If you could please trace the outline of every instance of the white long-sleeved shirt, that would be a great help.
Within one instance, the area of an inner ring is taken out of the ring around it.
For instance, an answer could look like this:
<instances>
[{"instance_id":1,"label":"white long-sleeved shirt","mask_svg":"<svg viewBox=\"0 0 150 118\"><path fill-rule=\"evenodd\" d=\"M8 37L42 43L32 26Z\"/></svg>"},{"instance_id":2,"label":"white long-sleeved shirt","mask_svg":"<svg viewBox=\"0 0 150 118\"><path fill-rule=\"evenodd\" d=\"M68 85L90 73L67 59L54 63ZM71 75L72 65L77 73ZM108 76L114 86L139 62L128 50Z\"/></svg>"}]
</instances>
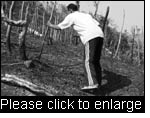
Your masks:
<instances>
[{"instance_id":1,"label":"white long-sleeved shirt","mask_svg":"<svg viewBox=\"0 0 150 118\"><path fill-rule=\"evenodd\" d=\"M100 27L98 25L100 24L94 19L93 19L91 15L85 13L81 13L81 12L76 11L72 13L67 16L66 17L62 22L57 25L61 28L59 29L65 29L71 26L73 26L74 30L76 30L80 37L83 44L84 44L90 40L97 37L104 37L104 35Z\"/></svg>"}]
</instances>

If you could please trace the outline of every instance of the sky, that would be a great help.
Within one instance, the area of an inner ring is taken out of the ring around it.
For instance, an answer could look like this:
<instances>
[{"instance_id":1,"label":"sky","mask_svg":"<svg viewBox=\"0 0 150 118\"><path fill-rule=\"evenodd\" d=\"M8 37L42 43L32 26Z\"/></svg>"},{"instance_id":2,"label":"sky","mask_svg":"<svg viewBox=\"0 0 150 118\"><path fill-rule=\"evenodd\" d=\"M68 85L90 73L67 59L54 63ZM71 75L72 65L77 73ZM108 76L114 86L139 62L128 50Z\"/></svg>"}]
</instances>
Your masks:
<instances>
[{"instance_id":1,"label":"sky","mask_svg":"<svg viewBox=\"0 0 150 118\"><path fill-rule=\"evenodd\" d=\"M125 11L125 18L124 31L126 28L129 32L131 31L131 27L136 25L141 28L144 26L144 1L100 1L99 5L98 14L106 16L105 15L107 7L108 6L110 6L110 12L108 18L111 18L113 20L113 24L116 24L117 26L117 30L121 30L121 28L123 20L123 8ZM94 6L93 1L80 1L80 11L90 12L94 13L95 9ZM75 1L60 1L58 2L67 5L70 3L75 3Z\"/></svg>"}]
</instances>

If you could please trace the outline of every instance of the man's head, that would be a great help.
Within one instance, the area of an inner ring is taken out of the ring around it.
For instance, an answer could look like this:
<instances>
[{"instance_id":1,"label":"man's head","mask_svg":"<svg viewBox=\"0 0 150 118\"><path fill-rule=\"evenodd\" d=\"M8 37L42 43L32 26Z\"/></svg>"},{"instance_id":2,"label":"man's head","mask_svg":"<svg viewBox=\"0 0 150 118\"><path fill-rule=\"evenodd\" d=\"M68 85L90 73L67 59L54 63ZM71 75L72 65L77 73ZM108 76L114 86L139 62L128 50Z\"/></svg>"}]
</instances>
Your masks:
<instances>
[{"instance_id":1,"label":"man's head","mask_svg":"<svg viewBox=\"0 0 150 118\"><path fill-rule=\"evenodd\" d=\"M70 13L75 12L73 11L78 11L78 9L77 5L71 3L71 4L68 5L67 8Z\"/></svg>"}]
</instances>

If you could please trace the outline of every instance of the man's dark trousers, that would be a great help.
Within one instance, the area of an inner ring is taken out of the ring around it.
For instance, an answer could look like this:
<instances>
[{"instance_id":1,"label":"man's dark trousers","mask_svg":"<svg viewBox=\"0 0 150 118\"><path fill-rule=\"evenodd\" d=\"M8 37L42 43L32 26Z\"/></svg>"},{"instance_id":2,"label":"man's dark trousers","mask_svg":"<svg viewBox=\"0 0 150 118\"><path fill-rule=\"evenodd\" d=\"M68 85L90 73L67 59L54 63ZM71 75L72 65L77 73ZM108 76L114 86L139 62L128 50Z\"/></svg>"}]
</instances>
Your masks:
<instances>
[{"instance_id":1,"label":"man's dark trousers","mask_svg":"<svg viewBox=\"0 0 150 118\"><path fill-rule=\"evenodd\" d=\"M92 39L85 44L84 58L85 64L84 62L85 66L85 71L87 79L88 77L88 82L89 86L90 86L94 85L99 84L99 86L101 85L102 75L100 61L102 49L103 43L103 38L99 37L95 37L97 38Z\"/></svg>"}]
</instances>

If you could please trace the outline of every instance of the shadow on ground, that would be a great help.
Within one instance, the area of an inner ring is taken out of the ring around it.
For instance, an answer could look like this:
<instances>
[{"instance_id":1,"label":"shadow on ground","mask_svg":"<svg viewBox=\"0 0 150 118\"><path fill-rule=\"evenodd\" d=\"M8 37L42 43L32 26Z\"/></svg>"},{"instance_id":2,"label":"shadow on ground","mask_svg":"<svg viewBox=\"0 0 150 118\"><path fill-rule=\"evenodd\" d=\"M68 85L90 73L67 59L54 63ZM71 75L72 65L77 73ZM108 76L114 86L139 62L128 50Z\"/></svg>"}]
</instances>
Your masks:
<instances>
[{"instance_id":1,"label":"shadow on ground","mask_svg":"<svg viewBox=\"0 0 150 118\"><path fill-rule=\"evenodd\" d=\"M128 79L127 76L120 75L113 72L112 72L105 70L104 71L105 77L104 75L103 80L107 80L106 84L102 85L99 89L92 90L90 91L86 91L86 92L94 94L96 96L109 96L110 93L115 91L119 89L123 89L122 88L130 85L131 84L131 80Z\"/></svg>"}]
</instances>

